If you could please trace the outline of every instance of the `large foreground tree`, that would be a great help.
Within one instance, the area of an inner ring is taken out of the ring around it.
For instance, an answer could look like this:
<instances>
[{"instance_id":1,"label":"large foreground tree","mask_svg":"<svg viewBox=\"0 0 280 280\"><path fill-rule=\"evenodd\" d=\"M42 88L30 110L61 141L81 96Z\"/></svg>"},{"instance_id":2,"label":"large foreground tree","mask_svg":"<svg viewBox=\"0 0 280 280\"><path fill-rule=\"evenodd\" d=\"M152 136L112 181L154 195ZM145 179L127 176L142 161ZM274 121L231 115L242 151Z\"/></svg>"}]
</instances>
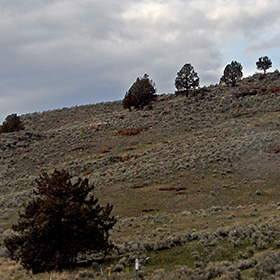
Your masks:
<instances>
[{"instance_id":1,"label":"large foreground tree","mask_svg":"<svg viewBox=\"0 0 280 280\"><path fill-rule=\"evenodd\" d=\"M6 239L4 242L13 260L20 261L23 267L36 273L44 271L58 270L70 267L76 264L79 257L98 257L107 255L113 246L109 241L109 232L116 222L115 218L110 216L112 210L112 206L108 205L104 207L98 204L98 200L93 196L92 192L94 189L93 185L89 185L88 180L79 178L74 184L72 181L72 176L64 170L60 171L55 170L51 175L44 173L36 180L38 186L34 191L35 197L25 207L24 211L20 213L18 223L13 225L14 235Z\"/></svg>"}]
</instances>

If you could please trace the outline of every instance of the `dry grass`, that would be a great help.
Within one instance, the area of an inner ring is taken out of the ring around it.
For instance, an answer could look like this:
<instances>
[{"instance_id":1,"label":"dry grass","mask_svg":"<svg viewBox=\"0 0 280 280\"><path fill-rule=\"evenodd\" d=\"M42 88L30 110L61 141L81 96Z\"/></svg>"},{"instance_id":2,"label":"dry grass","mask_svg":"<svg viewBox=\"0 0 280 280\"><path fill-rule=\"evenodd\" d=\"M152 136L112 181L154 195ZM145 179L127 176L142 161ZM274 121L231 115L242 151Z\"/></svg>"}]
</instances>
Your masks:
<instances>
[{"instance_id":1,"label":"dry grass","mask_svg":"<svg viewBox=\"0 0 280 280\"><path fill-rule=\"evenodd\" d=\"M24 280L31 279L30 275L18 264L8 259L0 258L0 279L3 280L9 280L13 279Z\"/></svg>"}]
</instances>

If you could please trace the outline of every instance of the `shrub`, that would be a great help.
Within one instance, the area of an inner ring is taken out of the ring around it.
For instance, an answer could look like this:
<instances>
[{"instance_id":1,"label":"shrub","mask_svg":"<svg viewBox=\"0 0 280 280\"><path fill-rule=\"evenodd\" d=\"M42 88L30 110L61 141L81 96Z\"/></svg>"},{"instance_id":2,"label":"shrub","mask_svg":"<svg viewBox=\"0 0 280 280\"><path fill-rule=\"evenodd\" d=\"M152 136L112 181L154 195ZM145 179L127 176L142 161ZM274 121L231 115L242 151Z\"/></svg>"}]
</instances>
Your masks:
<instances>
[{"instance_id":1,"label":"shrub","mask_svg":"<svg viewBox=\"0 0 280 280\"><path fill-rule=\"evenodd\" d=\"M8 133L17 131L25 129L24 128L24 126L22 121L21 121L19 116L16 115L18 114L10 114L12 115L8 115L5 120L0 127L0 133Z\"/></svg>"},{"instance_id":2,"label":"shrub","mask_svg":"<svg viewBox=\"0 0 280 280\"><path fill-rule=\"evenodd\" d=\"M221 77L220 82L220 83L224 83L233 87L235 86L238 81L240 81L243 75L242 71L243 67L242 67L241 63L240 63L236 61L232 61L231 64L229 64L225 67L223 76Z\"/></svg>"},{"instance_id":3,"label":"shrub","mask_svg":"<svg viewBox=\"0 0 280 280\"><path fill-rule=\"evenodd\" d=\"M177 90L177 93L185 93L187 97L188 95L190 90L197 88L199 85L199 78L197 72L195 72L194 67L190 64L185 64L177 74L177 76L175 80L175 84L174 84Z\"/></svg>"},{"instance_id":4,"label":"shrub","mask_svg":"<svg viewBox=\"0 0 280 280\"><path fill-rule=\"evenodd\" d=\"M144 131L148 129L147 127L142 127L138 128L134 128L122 129L118 130L118 134L125 136L134 136L138 134L142 131Z\"/></svg>"},{"instance_id":5,"label":"shrub","mask_svg":"<svg viewBox=\"0 0 280 280\"><path fill-rule=\"evenodd\" d=\"M149 79L149 75L145 74L142 79L138 77L137 79L130 88L128 92L126 94L123 100L123 105L124 109L129 109L131 112L131 107L133 107L137 109L143 109L145 105L150 105L152 101L156 101L156 92L155 83L151 80Z\"/></svg>"},{"instance_id":6,"label":"shrub","mask_svg":"<svg viewBox=\"0 0 280 280\"><path fill-rule=\"evenodd\" d=\"M122 264L116 264L115 268L114 266L114 271L116 272L120 272L124 270L124 265Z\"/></svg>"},{"instance_id":7,"label":"shrub","mask_svg":"<svg viewBox=\"0 0 280 280\"><path fill-rule=\"evenodd\" d=\"M103 207L98 204L98 200L92 195L93 185L89 185L88 180L79 178L75 183L72 183L70 174L64 170L60 171L55 170L51 176L44 172L36 181L38 187L34 191L35 197L26 205L24 210L19 216L19 220L17 224L13 225L13 229L16 233L4 241L12 259L20 262L26 270L32 269L33 273L45 271L58 270L75 265L79 254L86 257L99 256L106 256L113 247L109 240L109 231L114 225L116 221L114 217L109 217L113 207L110 205Z\"/></svg>"},{"instance_id":8,"label":"shrub","mask_svg":"<svg viewBox=\"0 0 280 280\"><path fill-rule=\"evenodd\" d=\"M260 57L256 63L257 69L259 70L263 70L264 72L264 74L266 74L266 70L270 68L271 66L272 68L272 63L270 59L266 56L262 57Z\"/></svg>"}]
</instances>

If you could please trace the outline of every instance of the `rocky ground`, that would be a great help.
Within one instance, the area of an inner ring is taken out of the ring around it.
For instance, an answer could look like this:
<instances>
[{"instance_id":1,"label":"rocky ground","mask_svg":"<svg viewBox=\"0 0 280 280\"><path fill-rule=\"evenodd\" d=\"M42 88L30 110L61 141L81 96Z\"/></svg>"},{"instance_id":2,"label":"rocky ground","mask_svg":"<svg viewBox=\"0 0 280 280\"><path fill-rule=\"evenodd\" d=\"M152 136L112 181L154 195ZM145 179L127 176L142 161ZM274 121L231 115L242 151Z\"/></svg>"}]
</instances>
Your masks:
<instances>
[{"instance_id":1,"label":"rocky ground","mask_svg":"<svg viewBox=\"0 0 280 280\"><path fill-rule=\"evenodd\" d=\"M1 240L10 233L10 226L15 221L17 211L31 197L35 179L44 171L51 172L56 168L64 168L71 172L75 177L87 177L96 187L96 194L102 203L110 203L114 205L114 214L119 217L119 225L114 235L123 249L128 243L123 225L130 219L137 221L137 225L142 224L142 219L149 219L154 222L157 216L170 217L161 224L168 224L182 215L196 215L196 211L203 211L212 207L219 207L228 211L226 221L231 220L230 216L239 206L249 210L252 204L261 207L269 204L270 209L277 209L280 191L280 77L277 71L264 76L259 74L243 79L234 89L220 84L195 90L189 97L170 94L159 95L152 108L130 112L123 109L121 101L96 104L25 115L21 116L26 128L18 133L0 134L0 229ZM158 241L149 237L155 229L148 226L140 232L145 232L145 241L154 251ZM181 222L175 226L171 223L174 234L179 234ZM134 246L139 251L139 243L135 238L129 246ZM131 240L134 231L126 233ZM216 232L214 223L210 231ZM184 267L184 275L190 275ZM206 223L200 229L205 229ZM244 209L241 216L245 215Z\"/></svg>"}]
</instances>

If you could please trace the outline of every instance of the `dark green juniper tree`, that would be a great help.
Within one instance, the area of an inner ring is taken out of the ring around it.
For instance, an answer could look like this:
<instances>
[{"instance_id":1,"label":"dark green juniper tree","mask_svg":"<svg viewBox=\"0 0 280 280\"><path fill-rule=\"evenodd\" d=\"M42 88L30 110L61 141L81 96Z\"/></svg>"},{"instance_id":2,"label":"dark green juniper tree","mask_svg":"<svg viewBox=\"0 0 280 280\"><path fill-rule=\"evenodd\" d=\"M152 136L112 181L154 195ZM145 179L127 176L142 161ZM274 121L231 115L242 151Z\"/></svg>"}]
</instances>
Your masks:
<instances>
[{"instance_id":1,"label":"dark green juniper tree","mask_svg":"<svg viewBox=\"0 0 280 280\"><path fill-rule=\"evenodd\" d=\"M256 65L258 70L263 70L264 72L264 74L266 74L266 70L272 67L272 61L266 56L262 57L260 57L258 61L257 60Z\"/></svg>"},{"instance_id":2,"label":"dark green juniper tree","mask_svg":"<svg viewBox=\"0 0 280 280\"><path fill-rule=\"evenodd\" d=\"M236 83L242 79L243 73L242 71L243 67L240 63L236 61L232 61L231 64L226 65L225 70L224 68L224 73L220 80L220 83L224 83L223 82L228 85L231 85L232 87L236 86Z\"/></svg>"},{"instance_id":3,"label":"dark green juniper tree","mask_svg":"<svg viewBox=\"0 0 280 280\"><path fill-rule=\"evenodd\" d=\"M156 93L155 83L151 80L150 81L149 76L150 75L146 74L141 78L137 78L126 94L123 100L123 105L124 109L129 109L131 112L131 107L133 107L137 109L143 109L145 105L150 105L152 101L155 101L157 97L155 93Z\"/></svg>"},{"instance_id":4,"label":"dark green juniper tree","mask_svg":"<svg viewBox=\"0 0 280 280\"><path fill-rule=\"evenodd\" d=\"M10 114L12 115L8 115L5 120L0 127L0 133L8 133L17 131L25 129L24 128L24 126L22 121L21 121L19 116L16 115L18 114Z\"/></svg>"},{"instance_id":5,"label":"dark green juniper tree","mask_svg":"<svg viewBox=\"0 0 280 280\"><path fill-rule=\"evenodd\" d=\"M72 183L70 174L64 170L60 171L55 170L51 175L44 173L36 180L38 187L34 191L35 197L25 207L24 211L20 213L18 223L12 226L15 234L4 241L12 259L20 262L26 270L31 270L36 273L72 267L77 264L78 258L81 256L89 258L97 257L105 257L113 247L109 240L109 232L115 224L116 219L110 216L112 210L112 206L108 205L104 207L98 204L98 200L93 196L92 192L94 189L93 185L89 185L88 180L79 178L75 183Z\"/></svg>"},{"instance_id":6,"label":"dark green juniper tree","mask_svg":"<svg viewBox=\"0 0 280 280\"><path fill-rule=\"evenodd\" d=\"M188 64L185 64L177 74L177 76L175 80L175 84L174 84L176 88L178 93L185 93L187 97L190 91L191 90L197 88L199 85L199 78L197 72L195 72L194 68L191 64L187 63Z\"/></svg>"}]
</instances>

